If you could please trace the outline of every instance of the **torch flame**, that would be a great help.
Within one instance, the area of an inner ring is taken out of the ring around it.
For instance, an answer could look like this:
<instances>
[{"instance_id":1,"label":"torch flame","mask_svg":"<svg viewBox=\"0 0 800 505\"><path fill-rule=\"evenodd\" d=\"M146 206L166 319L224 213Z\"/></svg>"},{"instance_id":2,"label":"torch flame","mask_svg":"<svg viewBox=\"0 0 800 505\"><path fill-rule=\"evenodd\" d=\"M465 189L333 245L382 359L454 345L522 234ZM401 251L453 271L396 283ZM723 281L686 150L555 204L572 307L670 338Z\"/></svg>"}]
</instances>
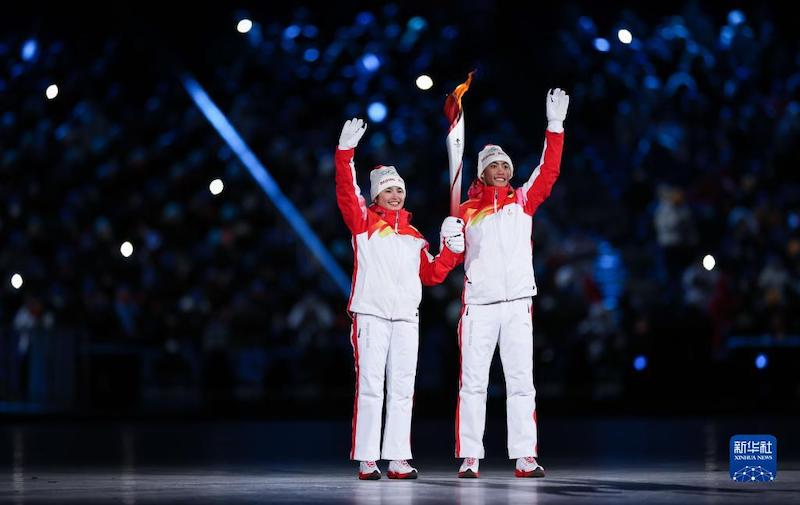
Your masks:
<instances>
[{"instance_id":1,"label":"torch flame","mask_svg":"<svg viewBox=\"0 0 800 505\"><path fill-rule=\"evenodd\" d=\"M475 69L468 74L466 81L456 87L454 91L447 97L445 105L444 112L451 124L455 123L462 112L462 106L461 102L463 95L468 91L476 71Z\"/></svg>"},{"instance_id":2,"label":"torch flame","mask_svg":"<svg viewBox=\"0 0 800 505\"><path fill-rule=\"evenodd\" d=\"M472 70L474 71L469 72L467 79L465 82L457 86L453 92L453 94L458 103L460 109L461 107L461 101L462 97L468 90L470 86L473 79L476 70Z\"/></svg>"}]
</instances>

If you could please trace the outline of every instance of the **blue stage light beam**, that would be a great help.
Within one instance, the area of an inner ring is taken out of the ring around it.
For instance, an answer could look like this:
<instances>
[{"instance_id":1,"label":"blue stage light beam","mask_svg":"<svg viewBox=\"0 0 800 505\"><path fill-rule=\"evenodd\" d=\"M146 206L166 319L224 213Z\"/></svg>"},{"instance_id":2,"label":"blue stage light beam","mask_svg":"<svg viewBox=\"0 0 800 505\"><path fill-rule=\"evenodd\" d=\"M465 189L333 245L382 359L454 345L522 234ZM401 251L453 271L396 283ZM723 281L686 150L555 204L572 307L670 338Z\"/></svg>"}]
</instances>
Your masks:
<instances>
[{"instance_id":1,"label":"blue stage light beam","mask_svg":"<svg viewBox=\"0 0 800 505\"><path fill-rule=\"evenodd\" d=\"M211 99L199 83L192 76L184 75L182 81L184 87L196 105L248 170L267 196L275 205L297 234L331 277L344 296L349 298L350 288L350 280L302 216L300 212L283 193L267 169L258 159L227 118Z\"/></svg>"}]
</instances>

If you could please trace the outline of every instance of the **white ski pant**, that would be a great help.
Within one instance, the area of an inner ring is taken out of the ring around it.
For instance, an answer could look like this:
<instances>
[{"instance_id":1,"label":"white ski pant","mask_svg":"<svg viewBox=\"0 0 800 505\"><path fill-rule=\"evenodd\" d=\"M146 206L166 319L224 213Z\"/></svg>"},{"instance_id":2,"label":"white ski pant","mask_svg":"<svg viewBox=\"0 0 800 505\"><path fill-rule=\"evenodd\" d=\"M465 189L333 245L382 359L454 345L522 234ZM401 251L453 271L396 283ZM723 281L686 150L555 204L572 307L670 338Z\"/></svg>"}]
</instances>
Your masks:
<instances>
[{"instance_id":1,"label":"white ski pant","mask_svg":"<svg viewBox=\"0 0 800 505\"><path fill-rule=\"evenodd\" d=\"M352 448L349 458L360 461L412 459L410 444L410 430L418 350L418 322L393 321L365 314L354 314L351 332L351 341L354 352L356 379L354 410L352 422ZM381 425L384 401L384 387L386 391L386 420L383 435L383 444L381 449Z\"/></svg>"},{"instance_id":2,"label":"white ski pant","mask_svg":"<svg viewBox=\"0 0 800 505\"><path fill-rule=\"evenodd\" d=\"M487 391L490 367L498 343L506 383L507 409L508 456L512 459L538 455L535 392L533 381L533 345L532 298L525 298L516 300L485 305L467 305L463 307L458 329L461 364L455 433L456 438L455 455L459 458L467 457L484 458L483 440L485 425Z\"/></svg>"}]
</instances>

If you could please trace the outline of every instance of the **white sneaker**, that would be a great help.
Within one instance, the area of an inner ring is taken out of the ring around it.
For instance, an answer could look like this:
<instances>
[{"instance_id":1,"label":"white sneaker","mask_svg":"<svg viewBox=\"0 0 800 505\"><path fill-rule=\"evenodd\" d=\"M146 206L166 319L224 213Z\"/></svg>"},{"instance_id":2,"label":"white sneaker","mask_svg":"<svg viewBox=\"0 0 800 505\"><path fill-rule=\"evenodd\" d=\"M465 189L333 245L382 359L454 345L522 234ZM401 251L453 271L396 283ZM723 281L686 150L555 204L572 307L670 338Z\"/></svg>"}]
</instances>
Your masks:
<instances>
[{"instance_id":1,"label":"white sneaker","mask_svg":"<svg viewBox=\"0 0 800 505\"><path fill-rule=\"evenodd\" d=\"M392 460L389 465L387 475L389 479L416 479L418 475L417 469L412 467L407 460Z\"/></svg>"},{"instance_id":2,"label":"white sneaker","mask_svg":"<svg viewBox=\"0 0 800 505\"><path fill-rule=\"evenodd\" d=\"M544 468L536 461L535 457L524 457L516 459L515 477L528 478L532 477L536 478L540 478L545 476Z\"/></svg>"},{"instance_id":3,"label":"white sneaker","mask_svg":"<svg viewBox=\"0 0 800 505\"><path fill-rule=\"evenodd\" d=\"M479 478L479 459L470 457L466 457L463 461L458 473L458 478Z\"/></svg>"},{"instance_id":4,"label":"white sneaker","mask_svg":"<svg viewBox=\"0 0 800 505\"><path fill-rule=\"evenodd\" d=\"M375 461L361 461L359 467L359 473L358 478L361 480L379 480L381 477L381 473Z\"/></svg>"}]
</instances>

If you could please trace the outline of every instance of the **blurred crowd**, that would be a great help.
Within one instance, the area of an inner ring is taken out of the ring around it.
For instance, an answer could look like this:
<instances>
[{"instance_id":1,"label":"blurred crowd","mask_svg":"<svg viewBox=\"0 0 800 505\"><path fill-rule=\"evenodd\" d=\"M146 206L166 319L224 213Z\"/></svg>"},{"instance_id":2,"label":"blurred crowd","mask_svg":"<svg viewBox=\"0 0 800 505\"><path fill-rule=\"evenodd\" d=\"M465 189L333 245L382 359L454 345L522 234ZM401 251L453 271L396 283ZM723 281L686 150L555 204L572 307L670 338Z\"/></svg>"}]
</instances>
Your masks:
<instances>
[{"instance_id":1,"label":"blurred crowd","mask_svg":"<svg viewBox=\"0 0 800 505\"><path fill-rule=\"evenodd\" d=\"M479 73L466 99L465 189L474 175L476 153L488 142L500 143L514 160L516 185L538 164L545 128L543 98L548 87L564 87L571 95L561 179L534 219L534 259L539 289L535 315L537 384L542 398L623 398L637 375L683 369L687 381L697 381L705 367L726 362L730 337L769 337L776 343L800 332L800 191L796 170L800 137L800 46L765 12L706 13L693 3L655 21L624 10L614 26L604 26L577 8L565 9L551 38L529 42L547 66L532 77L516 61L518 48L498 52L471 34L501 13L477 1L458 14L432 11L423 15L393 4L341 18L299 7L283 18L257 19L249 33L237 33L229 20L207 42L201 67L151 55L122 36L105 35L100 43L18 30L0 38L0 286L0 333L22 360L36 332L78 331L82 354L150 351L140 391L200 391L213 401L274 399L304 405L350 396L353 370L345 298L189 98L180 80L183 71L196 76L347 273L353 268L350 237L337 212L333 189L333 154L342 122L362 116L371 124L356 154L357 177L366 191L369 168L380 163L395 165L406 180L413 221L438 251L438 226L447 211L444 97L475 67ZM443 285L423 291L418 395L436 397L454 392L458 363L455 333L463 271L459 268ZM430 74L435 86L424 91L414 84L418 75ZM225 183L221 195L211 195L208 183L218 177ZM502 376L493 374L490 395L502 395ZM7 282L15 272L25 279L19 291ZM56 81L59 95L48 101L44 90ZM633 33L630 44L616 38L621 27ZM119 253L124 240L135 246L130 258Z\"/></svg>"}]
</instances>

